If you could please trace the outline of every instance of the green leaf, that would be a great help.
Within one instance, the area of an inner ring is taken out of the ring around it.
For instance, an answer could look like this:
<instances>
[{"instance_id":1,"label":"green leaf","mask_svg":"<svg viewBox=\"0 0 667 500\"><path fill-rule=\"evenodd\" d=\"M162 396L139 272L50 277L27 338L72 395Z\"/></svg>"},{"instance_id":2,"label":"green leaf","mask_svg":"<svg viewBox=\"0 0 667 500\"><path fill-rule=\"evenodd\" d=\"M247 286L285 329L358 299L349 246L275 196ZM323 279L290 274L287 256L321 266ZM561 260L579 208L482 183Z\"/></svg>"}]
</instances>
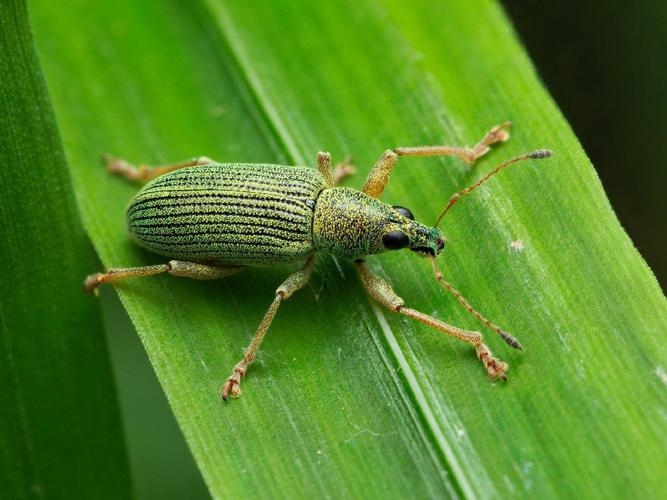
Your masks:
<instances>
[{"instance_id":1,"label":"green leaf","mask_svg":"<svg viewBox=\"0 0 667 500\"><path fill-rule=\"evenodd\" d=\"M128 498L131 494L128 466L116 397L99 309L94 300L82 292L81 276L97 263L80 221L58 131L33 45L25 3L17 0L3 3L0 19L0 156L2 160L0 171L0 457L0 490L4 498Z\"/></svg>"},{"instance_id":2,"label":"green leaf","mask_svg":"<svg viewBox=\"0 0 667 500\"><path fill-rule=\"evenodd\" d=\"M137 162L162 163L203 154L224 161L264 161L314 165L317 150L329 150L338 159L351 152L362 173L348 184L357 186L384 148L402 145L474 143L490 126L511 118L514 136L471 170L459 160L403 158L397 167L383 199L412 208L419 220L433 221L452 193L470 184L504 158L542 147L554 149L556 158L513 167L457 206L442 223L450 242L441 262L447 276L483 313L516 334L528 350L514 353L490 333L485 334L494 352L512 365L508 383L490 383L469 347L375 306L363 291L350 263L321 257L314 280L281 309L243 385L244 397L226 405L217 400L218 389L242 353L287 269L258 268L220 282L194 282L162 276L117 285L213 496L239 495L393 497L415 496L524 497L557 496L599 497L648 495L659 490L666 465L667 351L661 338L667 322L665 300L656 282L615 218L589 160L541 84L498 6L490 1L452 2L417 1L321 2L307 7L301 2L150 2L94 5L78 0L67 11L44 1L34 3L33 15L86 226L105 266L131 266L164 261L132 246L124 232L123 209L136 188L109 177L95 162L105 150ZM409 305L468 329L480 328L473 318L436 285L427 263L406 251L374 257L371 266L390 280ZM510 244L522 240L522 252Z\"/></svg>"}]
</instances>

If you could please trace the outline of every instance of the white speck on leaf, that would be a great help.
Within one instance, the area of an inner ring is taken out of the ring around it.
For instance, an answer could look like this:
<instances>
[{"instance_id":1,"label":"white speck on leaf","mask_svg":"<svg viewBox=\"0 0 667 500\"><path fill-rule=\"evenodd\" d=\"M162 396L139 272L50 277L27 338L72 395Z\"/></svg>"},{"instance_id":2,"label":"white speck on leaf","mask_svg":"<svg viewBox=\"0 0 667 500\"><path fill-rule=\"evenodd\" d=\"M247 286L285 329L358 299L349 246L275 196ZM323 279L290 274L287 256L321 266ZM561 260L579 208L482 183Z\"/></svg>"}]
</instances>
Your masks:
<instances>
[{"instance_id":1,"label":"white speck on leaf","mask_svg":"<svg viewBox=\"0 0 667 500\"><path fill-rule=\"evenodd\" d=\"M657 366L654 373L666 386L667 384L667 373L663 367L661 366Z\"/></svg>"},{"instance_id":2,"label":"white speck on leaf","mask_svg":"<svg viewBox=\"0 0 667 500\"><path fill-rule=\"evenodd\" d=\"M518 240L513 241L510 243L510 247L517 252L519 252L523 251L524 247L524 242L520 239L516 239Z\"/></svg>"},{"instance_id":3,"label":"white speck on leaf","mask_svg":"<svg viewBox=\"0 0 667 500\"><path fill-rule=\"evenodd\" d=\"M533 482L530 477L532 470L533 466L532 462L528 461L521 465L521 472L524 478L524 482L526 489L531 490Z\"/></svg>"}]
</instances>

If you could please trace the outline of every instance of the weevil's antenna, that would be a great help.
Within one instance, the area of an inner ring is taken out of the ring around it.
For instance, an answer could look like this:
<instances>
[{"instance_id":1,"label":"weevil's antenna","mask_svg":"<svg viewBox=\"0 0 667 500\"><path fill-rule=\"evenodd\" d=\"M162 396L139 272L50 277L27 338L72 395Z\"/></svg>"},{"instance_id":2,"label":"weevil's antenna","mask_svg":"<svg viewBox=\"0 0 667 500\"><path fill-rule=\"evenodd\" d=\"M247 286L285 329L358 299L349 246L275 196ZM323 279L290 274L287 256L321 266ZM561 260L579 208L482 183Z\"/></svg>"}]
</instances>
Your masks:
<instances>
[{"instance_id":1,"label":"weevil's antenna","mask_svg":"<svg viewBox=\"0 0 667 500\"><path fill-rule=\"evenodd\" d=\"M436 279L442 286L453 294L456 298L469 312L490 329L498 333L503 340L509 345L514 348L520 350L524 349L520 342L510 334L488 320L472 307L462 295L459 291L454 288L450 283L444 280L441 272L436 263L435 256L430 256L433 269Z\"/></svg>"},{"instance_id":2,"label":"weevil's antenna","mask_svg":"<svg viewBox=\"0 0 667 500\"><path fill-rule=\"evenodd\" d=\"M451 197L447 205L435 222L434 226L438 226L441 221L450 208L458 202L460 198L468 194L478 188L500 171L514 163L528 159L540 159L547 158L553 155L552 151L545 149L541 149L507 160L495 168L488 174L474 184L463 190L458 192Z\"/></svg>"}]
</instances>

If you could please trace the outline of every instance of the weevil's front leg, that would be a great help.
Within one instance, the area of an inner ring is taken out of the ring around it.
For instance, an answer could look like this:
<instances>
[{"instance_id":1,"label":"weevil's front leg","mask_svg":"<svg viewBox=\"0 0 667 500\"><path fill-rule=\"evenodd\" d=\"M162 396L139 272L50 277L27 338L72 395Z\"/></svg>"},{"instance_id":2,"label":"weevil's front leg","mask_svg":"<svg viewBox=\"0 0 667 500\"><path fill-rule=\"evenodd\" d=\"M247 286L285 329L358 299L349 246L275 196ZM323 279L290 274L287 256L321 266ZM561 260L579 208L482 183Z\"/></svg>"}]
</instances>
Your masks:
<instances>
[{"instance_id":1,"label":"weevil's front leg","mask_svg":"<svg viewBox=\"0 0 667 500\"><path fill-rule=\"evenodd\" d=\"M378 198L382 195L391 174L391 172L397 160L398 156L393 150L386 150L374 166L368 176L362 189L363 192L371 197Z\"/></svg>"},{"instance_id":2,"label":"weevil's front leg","mask_svg":"<svg viewBox=\"0 0 667 500\"><path fill-rule=\"evenodd\" d=\"M311 276L315 261L315 255L311 255L302 268L289 276L278 288L274 299L261 322L249 346L247 347L241 360L234 368L231 375L223 386L221 392L221 396L223 400L227 400L229 396L238 397L241 392L240 387L241 377L245 375L248 366L254 359L268 329L276 314L281 303L306 284Z\"/></svg>"},{"instance_id":3,"label":"weevil's front leg","mask_svg":"<svg viewBox=\"0 0 667 500\"><path fill-rule=\"evenodd\" d=\"M490 146L499 142L504 142L508 140L510 136L507 130L511 125L510 121L494 127L493 127L474 148L443 146L431 146L401 147L395 148L394 151L398 156L456 156L471 164L490 150Z\"/></svg>"},{"instance_id":4,"label":"weevil's front leg","mask_svg":"<svg viewBox=\"0 0 667 500\"><path fill-rule=\"evenodd\" d=\"M185 277L204 280L221 278L235 274L243 270L243 266L233 266L225 267L211 266L182 261L173 260L166 264L131 268L117 268L111 269L104 273L96 273L91 275L86 278L84 285L85 290L91 293L96 293L99 286L105 283L110 283L120 281L128 278L148 276L167 272L174 276Z\"/></svg>"},{"instance_id":5,"label":"weevil's front leg","mask_svg":"<svg viewBox=\"0 0 667 500\"><path fill-rule=\"evenodd\" d=\"M410 317L444 333L459 339L474 346L478 357L483 364L489 376L493 379L507 379L506 373L509 367L507 364L494 358L490 350L482 341L482 335L478 332L467 331L448 324L421 312L405 307L403 299L396 294L389 283L371 272L363 260L357 260L355 264L365 287L372 298L392 311Z\"/></svg>"},{"instance_id":6,"label":"weevil's front leg","mask_svg":"<svg viewBox=\"0 0 667 500\"><path fill-rule=\"evenodd\" d=\"M353 175L356 171L355 167L352 165L350 156L346 157L343 162L337 163L333 169L331 166L331 157L329 153L323 152L319 152L317 156L317 161L318 171L324 176L327 187L332 187L340 183L342 179L348 176Z\"/></svg>"},{"instance_id":7,"label":"weevil's front leg","mask_svg":"<svg viewBox=\"0 0 667 500\"><path fill-rule=\"evenodd\" d=\"M471 164L489 151L491 145L508 140L510 136L507 130L510 126L510 121L492 128L474 148L443 146L429 146L401 147L385 151L370 172L362 191L367 194L376 198L380 197L385 188L393 168L399 156L456 156Z\"/></svg>"},{"instance_id":8,"label":"weevil's front leg","mask_svg":"<svg viewBox=\"0 0 667 500\"><path fill-rule=\"evenodd\" d=\"M182 162L161 166L155 166L143 165L135 166L122 159L113 157L109 155L103 155L101 159L108 172L114 175L118 175L132 181L147 181L169 172L180 169L215 163L215 161L207 157L203 156L190 159Z\"/></svg>"}]
</instances>

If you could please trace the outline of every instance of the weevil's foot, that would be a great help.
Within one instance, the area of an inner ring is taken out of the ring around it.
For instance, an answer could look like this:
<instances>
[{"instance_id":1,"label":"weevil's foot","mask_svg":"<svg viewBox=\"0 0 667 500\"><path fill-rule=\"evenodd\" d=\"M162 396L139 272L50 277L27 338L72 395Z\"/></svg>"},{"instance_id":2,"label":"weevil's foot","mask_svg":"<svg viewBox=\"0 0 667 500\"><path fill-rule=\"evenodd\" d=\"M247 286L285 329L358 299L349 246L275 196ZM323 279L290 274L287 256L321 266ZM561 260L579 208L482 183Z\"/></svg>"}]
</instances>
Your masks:
<instances>
[{"instance_id":1,"label":"weevil's foot","mask_svg":"<svg viewBox=\"0 0 667 500\"><path fill-rule=\"evenodd\" d=\"M115 157L111 155L105 153L100 156L100 162L106 169L108 173L115 174L119 174L125 171L129 165L126 161L120 158Z\"/></svg>"},{"instance_id":2,"label":"weevil's foot","mask_svg":"<svg viewBox=\"0 0 667 500\"><path fill-rule=\"evenodd\" d=\"M126 160L112 156L107 154L103 154L100 159L102 164L105 166L108 173L119 176L131 181L143 180L145 177L146 169L143 167L136 167L127 162Z\"/></svg>"},{"instance_id":3,"label":"weevil's foot","mask_svg":"<svg viewBox=\"0 0 667 500\"><path fill-rule=\"evenodd\" d=\"M241 384L241 378L245 373L245 369L241 366L240 362L234 369L232 374L225 383L222 388L221 392L221 396L224 401L227 401L229 397L236 398L241 395L240 382Z\"/></svg>"},{"instance_id":4,"label":"weevil's foot","mask_svg":"<svg viewBox=\"0 0 667 500\"><path fill-rule=\"evenodd\" d=\"M510 139L510 134L508 130L512 125L510 121L507 121L492 128L476 146L470 152L470 156L464 160L471 166L475 161L488 152L493 144L505 142Z\"/></svg>"},{"instance_id":5,"label":"weevil's foot","mask_svg":"<svg viewBox=\"0 0 667 500\"><path fill-rule=\"evenodd\" d=\"M476 346L476 350L477 356L483 364L490 378L494 380L498 379L503 380L507 380L507 372L509 368L508 364L493 357L492 353L485 344L481 343Z\"/></svg>"},{"instance_id":6,"label":"weevil's foot","mask_svg":"<svg viewBox=\"0 0 667 500\"><path fill-rule=\"evenodd\" d=\"M510 134L508 130L512 125L510 121L506 121L506 122L494 127L490 130L482 141L482 143L488 146L497 143L501 142L505 142L510 139Z\"/></svg>"},{"instance_id":7,"label":"weevil's foot","mask_svg":"<svg viewBox=\"0 0 667 500\"><path fill-rule=\"evenodd\" d=\"M240 385L240 381L234 380L231 377L223 386L221 392L221 398L225 401L227 401L229 397L236 398L240 396L241 392Z\"/></svg>"},{"instance_id":8,"label":"weevil's foot","mask_svg":"<svg viewBox=\"0 0 667 500\"><path fill-rule=\"evenodd\" d=\"M352 163L352 156L348 156L341 162L336 164L334 168L334 181L337 185L343 178L356 174L356 167Z\"/></svg>"},{"instance_id":9,"label":"weevil's foot","mask_svg":"<svg viewBox=\"0 0 667 500\"><path fill-rule=\"evenodd\" d=\"M89 275L86 279L84 283L84 290L89 293L93 294L97 296L99 293L98 288L103 282L102 277L105 275L102 273L94 273L96 274Z\"/></svg>"}]
</instances>

